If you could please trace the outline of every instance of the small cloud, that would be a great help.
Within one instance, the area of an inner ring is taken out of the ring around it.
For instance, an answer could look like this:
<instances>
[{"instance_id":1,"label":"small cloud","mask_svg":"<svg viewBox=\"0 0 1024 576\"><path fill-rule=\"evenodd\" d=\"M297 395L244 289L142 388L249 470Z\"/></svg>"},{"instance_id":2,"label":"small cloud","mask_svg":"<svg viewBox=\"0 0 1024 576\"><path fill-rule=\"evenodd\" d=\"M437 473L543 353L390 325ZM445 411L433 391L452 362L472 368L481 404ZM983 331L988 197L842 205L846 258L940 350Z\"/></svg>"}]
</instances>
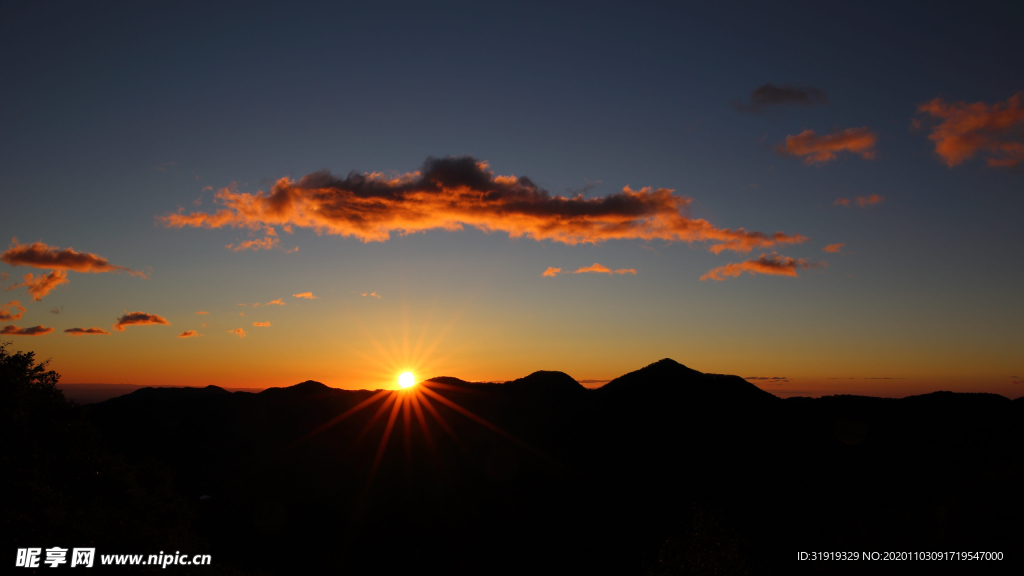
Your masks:
<instances>
[{"instance_id":1,"label":"small cloud","mask_svg":"<svg viewBox=\"0 0 1024 576\"><path fill-rule=\"evenodd\" d=\"M238 244L229 244L224 247L235 252L250 250L256 251L261 250L269 250L277 248L287 253L292 253L298 251L298 247L288 250L280 247L280 240L275 229L268 224L264 224L262 230L265 235L263 238L245 241ZM290 226L285 227L290 230Z\"/></svg>"},{"instance_id":2,"label":"small cloud","mask_svg":"<svg viewBox=\"0 0 1024 576\"><path fill-rule=\"evenodd\" d=\"M634 275L637 273L635 269L622 269L612 270L598 263L595 263L590 266L580 268L572 273L574 274L589 273L606 273L610 275L619 274L630 274Z\"/></svg>"},{"instance_id":3,"label":"small cloud","mask_svg":"<svg viewBox=\"0 0 1024 576\"><path fill-rule=\"evenodd\" d=\"M238 244L229 244L224 247L235 252L250 250L256 251L261 250L269 250L276 247L279 247L279 238L269 236L264 238L245 241Z\"/></svg>"},{"instance_id":4,"label":"small cloud","mask_svg":"<svg viewBox=\"0 0 1024 576\"><path fill-rule=\"evenodd\" d=\"M38 336L47 334L53 332L54 328L45 327L40 325L33 327L22 328L12 325L8 325L1 329L0 330L0 335Z\"/></svg>"},{"instance_id":5,"label":"small cloud","mask_svg":"<svg viewBox=\"0 0 1024 576\"><path fill-rule=\"evenodd\" d=\"M238 328L231 330L227 331L227 333L236 335L240 338L244 338L246 337L246 333L244 329L240 328Z\"/></svg>"},{"instance_id":6,"label":"small cloud","mask_svg":"<svg viewBox=\"0 0 1024 576\"><path fill-rule=\"evenodd\" d=\"M0 321L16 321L21 319L26 310L23 306L20 305L20 301L15 300L1 306L0 307Z\"/></svg>"},{"instance_id":7,"label":"small cloud","mask_svg":"<svg viewBox=\"0 0 1024 576\"><path fill-rule=\"evenodd\" d=\"M827 245L823 249L824 251L830 253L839 253L844 245L846 243L835 243Z\"/></svg>"},{"instance_id":8,"label":"small cloud","mask_svg":"<svg viewBox=\"0 0 1024 576\"><path fill-rule=\"evenodd\" d=\"M709 271L699 278L703 281L709 279L721 281L728 277L739 277L744 271L753 274L776 275L798 277L797 270L825 266L825 262L810 263L803 259L796 259L788 257L780 257L774 251L771 255L763 254L758 258L739 263L732 263Z\"/></svg>"},{"instance_id":9,"label":"small cloud","mask_svg":"<svg viewBox=\"0 0 1024 576\"><path fill-rule=\"evenodd\" d=\"M200 197L193 201L193 205L198 206L202 205L203 196L207 190L212 191L214 187L210 186L206 186L202 188Z\"/></svg>"},{"instance_id":10,"label":"small cloud","mask_svg":"<svg viewBox=\"0 0 1024 576\"><path fill-rule=\"evenodd\" d=\"M272 301L265 303L264 306L275 305L281 306L285 306L287 304L280 298L279 298Z\"/></svg>"},{"instance_id":11,"label":"small cloud","mask_svg":"<svg viewBox=\"0 0 1024 576\"><path fill-rule=\"evenodd\" d=\"M240 316L243 317L246 315L243 313L239 313Z\"/></svg>"},{"instance_id":12,"label":"small cloud","mask_svg":"<svg viewBox=\"0 0 1024 576\"><path fill-rule=\"evenodd\" d=\"M55 270L42 275L35 276L31 273L25 274L23 283L10 286L6 290L11 290L20 287L26 287L28 292L32 297L34 301L40 301L52 290L61 285L69 283L66 272L59 270Z\"/></svg>"},{"instance_id":13,"label":"small cloud","mask_svg":"<svg viewBox=\"0 0 1024 576\"><path fill-rule=\"evenodd\" d=\"M136 312L127 313L120 317L113 326L117 331L124 331L126 326L135 325L171 325L168 321L162 317L154 314L150 314L136 311Z\"/></svg>"},{"instance_id":14,"label":"small cloud","mask_svg":"<svg viewBox=\"0 0 1024 576\"><path fill-rule=\"evenodd\" d=\"M383 297L382 296L375 292L365 292L361 294L361 295L365 297L372 297L377 299L381 299Z\"/></svg>"},{"instance_id":15,"label":"small cloud","mask_svg":"<svg viewBox=\"0 0 1024 576\"><path fill-rule=\"evenodd\" d=\"M629 274L634 275L637 273L635 269L625 269L625 268L613 270L599 263L595 263L589 266L582 267L572 272L565 272L560 268L550 267L541 275L547 277L553 277L559 274L569 273L573 274L596 273L603 273L611 275L619 274L622 275Z\"/></svg>"},{"instance_id":16,"label":"small cloud","mask_svg":"<svg viewBox=\"0 0 1024 576\"><path fill-rule=\"evenodd\" d=\"M49 312L53 314L58 315L62 313L63 311L63 306L59 306L59 307L52 308Z\"/></svg>"},{"instance_id":17,"label":"small cloud","mask_svg":"<svg viewBox=\"0 0 1024 576\"><path fill-rule=\"evenodd\" d=\"M167 162L153 167L154 169L163 173L165 173L170 169L176 166L178 164L175 162Z\"/></svg>"},{"instance_id":18,"label":"small cloud","mask_svg":"<svg viewBox=\"0 0 1024 576\"><path fill-rule=\"evenodd\" d=\"M241 306L243 306L244 307L248 305L244 303L239 303L236 305Z\"/></svg>"},{"instance_id":19,"label":"small cloud","mask_svg":"<svg viewBox=\"0 0 1024 576\"><path fill-rule=\"evenodd\" d=\"M872 194L865 197L856 197L855 200L859 207L864 208L873 206L882 203L885 199L884 197L877 194Z\"/></svg>"},{"instance_id":20,"label":"small cloud","mask_svg":"<svg viewBox=\"0 0 1024 576\"><path fill-rule=\"evenodd\" d=\"M295 298L308 299L317 299L318 297L312 294L314 293L311 292L306 292L302 293L294 294L291 296Z\"/></svg>"},{"instance_id":21,"label":"small cloud","mask_svg":"<svg viewBox=\"0 0 1024 576\"><path fill-rule=\"evenodd\" d=\"M772 383L776 383L791 382L787 377L781 377L773 376L775 377L759 376L752 377L745 377L744 380L757 380L766 381Z\"/></svg>"},{"instance_id":22,"label":"small cloud","mask_svg":"<svg viewBox=\"0 0 1024 576\"><path fill-rule=\"evenodd\" d=\"M266 322L253 322L252 325L256 327L270 327L271 325L272 324L268 321L264 321Z\"/></svg>"},{"instance_id":23,"label":"small cloud","mask_svg":"<svg viewBox=\"0 0 1024 576\"><path fill-rule=\"evenodd\" d=\"M836 159L837 152L848 152L860 155L863 159L873 159L875 155L874 147L877 136L866 127L841 130L820 137L812 130L806 130L800 134L787 136L785 142L776 145L775 150L781 155L801 157L805 164L825 163Z\"/></svg>"},{"instance_id":24,"label":"small cloud","mask_svg":"<svg viewBox=\"0 0 1024 576\"><path fill-rule=\"evenodd\" d=\"M187 338L203 336L194 330L186 330L177 336L177 338Z\"/></svg>"},{"instance_id":25,"label":"small cloud","mask_svg":"<svg viewBox=\"0 0 1024 576\"><path fill-rule=\"evenodd\" d=\"M885 201L885 197L877 194L873 194L866 196L861 196L855 197L852 201L848 198L840 198L834 201L832 204L843 207L849 207L854 203L855 203L862 208L872 207Z\"/></svg>"},{"instance_id":26,"label":"small cloud","mask_svg":"<svg viewBox=\"0 0 1024 576\"><path fill-rule=\"evenodd\" d=\"M70 328L63 331L70 336L99 335L109 335L111 333L97 327L91 328Z\"/></svg>"},{"instance_id":27,"label":"small cloud","mask_svg":"<svg viewBox=\"0 0 1024 576\"><path fill-rule=\"evenodd\" d=\"M206 323L202 323L201 326L202 328L206 328L207 326L207 324Z\"/></svg>"},{"instance_id":28,"label":"small cloud","mask_svg":"<svg viewBox=\"0 0 1024 576\"><path fill-rule=\"evenodd\" d=\"M819 89L806 86L796 86L788 84L776 85L768 83L757 87L750 92L750 104L736 102L732 104L738 111L760 113L767 107L785 105L805 107L828 104L827 93Z\"/></svg>"},{"instance_id":29,"label":"small cloud","mask_svg":"<svg viewBox=\"0 0 1024 576\"><path fill-rule=\"evenodd\" d=\"M194 314L201 315L208 315L208 312L206 311L199 311Z\"/></svg>"},{"instance_id":30,"label":"small cloud","mask_svg":"<svg viewBox=\"0 0 1024 576\"><path fill-rule=\"evenodd\" d=\"M991 167L1012 168L1024 162L1024 104L1022 100L1023 92L1010 97L1006 102L987 103L947 102L938 98L918 106L918 114L927 114L942 120L932 131L928 138L935 143L935 152L950 169L972 158L979 153L988 155L987 165Z\"/></svg>"}]
</instances>

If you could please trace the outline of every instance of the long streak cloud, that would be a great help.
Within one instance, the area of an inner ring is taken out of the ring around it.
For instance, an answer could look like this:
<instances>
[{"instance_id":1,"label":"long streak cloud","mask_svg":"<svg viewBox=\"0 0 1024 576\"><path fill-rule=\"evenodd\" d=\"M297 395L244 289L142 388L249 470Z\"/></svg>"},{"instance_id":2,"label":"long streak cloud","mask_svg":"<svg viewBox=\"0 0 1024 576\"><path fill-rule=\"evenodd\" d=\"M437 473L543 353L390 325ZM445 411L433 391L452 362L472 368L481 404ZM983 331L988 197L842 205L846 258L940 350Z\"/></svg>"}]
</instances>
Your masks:
<instances>
[{"instance_id":1,"label":"long streak cloud","mask_svg":"<svg viewBox=\"0 0 1024 576\"><path fill-rule=\"evenodd\" d=\"M728 277L738 277L743 273L787 276L798 277L797 269L815 268L826 264L822 263L812 263L805 260L782 256L772 253L771 255L763 254L758 258L739 263L731 263L721 267L713 269L701 276L700 280L712 280L721 281Z\"/></svg>"},{"instance_id":2,"label":"long streak cloud","mask_svg":"<svg viewBox=\"0 0 1024 576\"><path fill-rule=\"evenodd\" d=\"M277 238L276 225L288 232L295 227L372 242L388 240L393 233L408 234L438 229L452 231L468 226L489 232L502 231L514 238L525 237L537 240L550 240L571 245L625 239L706 242L713 253L729 250L745 253L755 248L804 242L807 238L799 234L767 233L715 227L706 220L689 218L686 213L691 200L664 188L624 188L621 192L597 198L554 196L525 177L495 176L486 162L469 157L451 157L440 159L428 158L421 170L389 178L379 173L350 173L342 179L324 171L310 174L296 181L282 177L268 192L242 193L230 188L220 189L214 199L224 207L214 212L174 213L157 218L166 227L247 228L270 239Z\"/></svg>"},{"instance_id":3,"label":"long streak cloud","mask_svg":"<svg viewBox=\"0 0 1024 576\"><path fill-rule=\"evenodd\" d=\"M148 277L144 272L133 270L124 266L110 264L106 259L94 254L78 252L71 248L62 249L39 242L28 244L19 244L16 237L9 248L0 256L0 260L12 266L25 266L44 269L59 270L68 270L83 273L91 273L126 272L133 276Z\"/></svg>"}]
</instances>

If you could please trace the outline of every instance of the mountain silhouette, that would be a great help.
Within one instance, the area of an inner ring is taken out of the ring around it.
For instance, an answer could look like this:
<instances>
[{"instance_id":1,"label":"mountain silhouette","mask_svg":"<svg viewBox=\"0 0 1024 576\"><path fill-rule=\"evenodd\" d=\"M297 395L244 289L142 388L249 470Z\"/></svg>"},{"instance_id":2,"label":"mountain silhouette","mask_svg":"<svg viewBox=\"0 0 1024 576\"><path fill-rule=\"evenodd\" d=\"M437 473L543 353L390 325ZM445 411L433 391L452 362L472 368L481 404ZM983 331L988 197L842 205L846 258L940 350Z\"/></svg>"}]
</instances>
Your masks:
<instances>
[{"instance_id":1,"label":"mountain silhouette","mask_svg":"<svg viewBox=\"0 0 1024 576\"><path fill-rule=\"evenodd\" d=\"M228 392L219 387L144 389L85 408L110 448L133 461L155 458L172 472L176 490L197 509L196 532L211 542L214 558L267 573L374 573L423 570L462 574L713 574L875 573L888 567L867 563L814 565L793 560L798 550L1001 550L1007 559L1000 564L973 563L972 570L1007 569L1022 550L1020 478L1024 477L1024 403L995 395L940 392L900 399L841 396L780 399L735 376L702 373L665 358L590 390L560 371L540 371L506 383L472 383L453 377L434 377L405 392L333 389L314 381L258 392Z\"/></svg>"}]
</instances>

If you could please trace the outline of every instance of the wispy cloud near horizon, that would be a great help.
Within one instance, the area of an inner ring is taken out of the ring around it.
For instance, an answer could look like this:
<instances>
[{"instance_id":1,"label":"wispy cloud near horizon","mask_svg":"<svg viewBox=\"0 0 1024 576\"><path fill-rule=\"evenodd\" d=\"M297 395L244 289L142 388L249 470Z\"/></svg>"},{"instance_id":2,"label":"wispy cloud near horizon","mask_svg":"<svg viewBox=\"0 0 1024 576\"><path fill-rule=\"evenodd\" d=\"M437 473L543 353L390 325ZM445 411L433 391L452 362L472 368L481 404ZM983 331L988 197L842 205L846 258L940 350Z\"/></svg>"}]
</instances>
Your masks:
<instances>
[{"instance_id":1,"label":"wispy cloud near horizon","mask_svg":"<svg viewBox=\"0 0 1024 576\"><path fill-rule=\"evenodd\" d=\"M39 325L34 327L20 328L14 325L8 325L1 329L0 330L0 335L40 336L53 332L54 328L46 327Z\"/></svg>"},{"instance_id":2,"label":"wispy cloud near horizon","mask_svg":"<svg viewBox=\"0 0 1024 576\"><path fill-rule=\"evenodd\" d=\"M111 333L97 327L93 327L91 328L70 328L63 331L67 335L75 337L89 335L110 335Z\"/></svg>"},{"instance_id":3,"label":"wispy cloud near horizon","mask_svg":"<svg viewBox=\"0 0 1024 576\"><path fill-rule=\"evenodd\" d=\"M244 194L227 187L217 192L215 200L226 207L214 213L169 214L157 218L166 227L243 228L266 231L267 238L276 237L273 226L312 228L316 232L356 238L364 242L386 241L395 233L402 235L435 230L462 230L466 225L488 232L502 231L514 238L524 237L573 245L618 239L661 240L685 242L706 242L713 253L729 250L746 253L755 248L803 242L806 238L798 234L752 232L719 228L702 219L690 219L686 214L690 200L664 188L625 189L618 193L596 198L554 196L525 177L495 176L486 163L470 157L452 157L440 159L428 158L421 170L389 178L379 173L360 174L352 171L342 179L325 171L309 174L297 181L280 178L268 193Z\"/></svg>"}]
</instances>

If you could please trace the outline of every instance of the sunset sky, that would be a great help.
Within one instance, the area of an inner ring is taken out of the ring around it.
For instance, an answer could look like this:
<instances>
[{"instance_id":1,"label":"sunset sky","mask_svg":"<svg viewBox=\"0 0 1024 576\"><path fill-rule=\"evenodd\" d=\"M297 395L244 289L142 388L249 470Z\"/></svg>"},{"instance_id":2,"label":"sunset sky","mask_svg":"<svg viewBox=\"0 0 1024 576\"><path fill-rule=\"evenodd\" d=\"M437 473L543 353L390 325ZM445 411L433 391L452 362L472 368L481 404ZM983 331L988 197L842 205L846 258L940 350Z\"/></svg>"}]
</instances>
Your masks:
<instances>
[{"instance_id":1,"label":"sunset sky","mask_svg":"<svg viewBox=\"0 0 1024 576\"><path fill-rule=\"evenodd\" d=\"M590 387L668 356L699 371L735 374L781 396L856 393L894 397L943 389L1024 395L1024 14L1010 2L944 11L929 4L899 12L889 3L834 8L820 3L694 6L671 3L376 3L364 7L327 3L166 3L4 2L0 4L0 233L0 338L51 361L64 382L243 387L286 386L310 379L341 388L396 387L399 372L503 382L543 369L563 371Z\"/></svg>"}]
</instances>

